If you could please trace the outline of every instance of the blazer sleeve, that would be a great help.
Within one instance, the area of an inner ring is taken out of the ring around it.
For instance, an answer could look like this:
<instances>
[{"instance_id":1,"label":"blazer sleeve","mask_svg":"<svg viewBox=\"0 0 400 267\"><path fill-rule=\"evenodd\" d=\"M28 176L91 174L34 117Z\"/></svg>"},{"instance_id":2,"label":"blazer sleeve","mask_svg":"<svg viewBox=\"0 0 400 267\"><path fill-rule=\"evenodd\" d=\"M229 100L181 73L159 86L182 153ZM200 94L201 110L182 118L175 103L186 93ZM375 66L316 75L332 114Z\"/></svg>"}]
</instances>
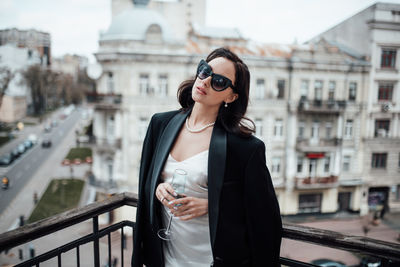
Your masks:
<instances>
[{"instance_id":1,"label":"blazer sleeve","mask_svg":"<svg viewBox=\"0 0 400 267\"><path fill-rule=\"evenodd\" d=\"M136 216L136 220L134 232L134 245L132 257L132 266L143 266L143 261L142 257L143 253L141 252L142 248L142 244L143 222L144 218L143 212L144 191L145 179L147 178L151 163L155 144L153 126L154 128L154 115L149 124L146 135L144 140L142 149L140 166L139 177L139 192L137 208Z\"/></svg>"},{"instance_id":2,"label":"blazer sleeve","mask_svg":"<svg viewBox=\"0 0 400 267\"><path fill-rule=\"evenodd\" d=\"M282 233L282 225L279 206L275 193L270 174L266 165L265 152L265 146L263 142L260 142L248 160L245 171L244 194L244 201L246 212L246 220L249 237L249 245L251 253L251 258L252 266L280 266L279 262Z\"/></svg>"}]
</instances>

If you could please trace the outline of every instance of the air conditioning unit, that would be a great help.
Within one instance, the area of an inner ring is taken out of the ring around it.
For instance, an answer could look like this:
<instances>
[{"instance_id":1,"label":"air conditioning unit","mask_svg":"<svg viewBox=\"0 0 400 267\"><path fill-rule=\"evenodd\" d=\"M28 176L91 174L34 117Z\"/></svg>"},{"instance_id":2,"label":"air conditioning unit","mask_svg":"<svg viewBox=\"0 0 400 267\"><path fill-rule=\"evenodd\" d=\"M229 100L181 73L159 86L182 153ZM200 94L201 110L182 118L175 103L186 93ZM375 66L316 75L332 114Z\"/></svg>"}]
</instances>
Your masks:
<instances>
[{"instance_id":1,"label":"air conditioning unit","mask_svg":"<svg viewBox=\"0 0 400 267\"><path fill-rule=\"evenodd\" d=\"M387 112L391 110L392 108L391 104L389 103L385 103L381 105L381 109L383 112Z\"/></svg>"}]
</instances>

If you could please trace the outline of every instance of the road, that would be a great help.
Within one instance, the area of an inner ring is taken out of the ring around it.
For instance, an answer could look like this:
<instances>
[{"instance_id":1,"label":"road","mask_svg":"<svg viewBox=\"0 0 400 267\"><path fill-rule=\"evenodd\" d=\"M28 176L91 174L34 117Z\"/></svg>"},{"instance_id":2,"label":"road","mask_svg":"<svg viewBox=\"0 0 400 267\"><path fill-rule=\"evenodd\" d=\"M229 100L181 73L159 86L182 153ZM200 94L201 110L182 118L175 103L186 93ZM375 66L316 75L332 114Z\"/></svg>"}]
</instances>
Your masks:
<instances>
[{"instance_id":1,"label":"road","mask_svg":"<svg viewBox=\"0 0 400 267\"><path fill-rule=\"evenodd\" d=\"M10 179L10 185L9 189L0 191L0 216L21 190L29 182L33 175L51 155L53 151L57 150L57 147L65 137L66 133L76 125L80 118L80 115L78 111L74 111L63 121L59 120L58 126L54 127L50 133L43 133L41 126L35 127L32 131L26 132L20 136L17 140L13 140L13 144L9 144L8 146L14 145L13 147L24 140L28 134L32 132L38 134L39 141L37 144L26 152L11 165L5 168L1 168L0 174L5 175ZM44 138L50 138L52 142L52 146L49 148L42 148L40 142ZM57 113L52 116L55 117L59 114ZM1 150L6 150L9 148L5 148Z\"/></svg>"}]
</instances>

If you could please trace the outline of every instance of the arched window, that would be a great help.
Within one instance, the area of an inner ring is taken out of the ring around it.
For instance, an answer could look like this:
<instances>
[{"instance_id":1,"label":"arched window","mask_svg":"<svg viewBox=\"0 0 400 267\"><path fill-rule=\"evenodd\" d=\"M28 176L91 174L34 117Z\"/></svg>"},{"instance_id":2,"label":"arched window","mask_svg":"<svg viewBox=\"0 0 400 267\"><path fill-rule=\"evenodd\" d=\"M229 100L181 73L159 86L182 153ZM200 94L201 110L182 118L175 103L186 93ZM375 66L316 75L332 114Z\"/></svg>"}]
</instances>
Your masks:
<instances>
[{"instance_id":1,"label":"arched window","mask_svg":"<svg viewBox=\"0 0 400 267\"><path fill-rule=\"evenodd\" d=\"M155 24L153 24L149 26L146 33L146 42L151 43L162 43L162 31L159 25Z\"/></svg>"}]
</instances>

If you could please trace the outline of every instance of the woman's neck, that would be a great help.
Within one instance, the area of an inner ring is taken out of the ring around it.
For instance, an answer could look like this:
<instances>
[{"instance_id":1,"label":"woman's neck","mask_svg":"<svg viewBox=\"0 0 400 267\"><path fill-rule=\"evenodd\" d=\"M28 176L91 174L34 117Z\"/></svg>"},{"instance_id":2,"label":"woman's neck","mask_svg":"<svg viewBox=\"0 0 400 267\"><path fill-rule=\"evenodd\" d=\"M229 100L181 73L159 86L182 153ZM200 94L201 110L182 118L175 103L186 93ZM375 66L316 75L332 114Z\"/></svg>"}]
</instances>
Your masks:
<instances>
[{"instance_id":1,"label":"woman's neck","mask_svg":"<svg viewBox=\"0 0 400 267\"><path fill-rule=\"evenodd\" d=\"M210 123L215 122L218 114L218 108L214 109L208 106L205 106L199 103L195 102L190 117L190 124L192 127L197 126L205 125Z\"/></svg>"}]
</instances>

